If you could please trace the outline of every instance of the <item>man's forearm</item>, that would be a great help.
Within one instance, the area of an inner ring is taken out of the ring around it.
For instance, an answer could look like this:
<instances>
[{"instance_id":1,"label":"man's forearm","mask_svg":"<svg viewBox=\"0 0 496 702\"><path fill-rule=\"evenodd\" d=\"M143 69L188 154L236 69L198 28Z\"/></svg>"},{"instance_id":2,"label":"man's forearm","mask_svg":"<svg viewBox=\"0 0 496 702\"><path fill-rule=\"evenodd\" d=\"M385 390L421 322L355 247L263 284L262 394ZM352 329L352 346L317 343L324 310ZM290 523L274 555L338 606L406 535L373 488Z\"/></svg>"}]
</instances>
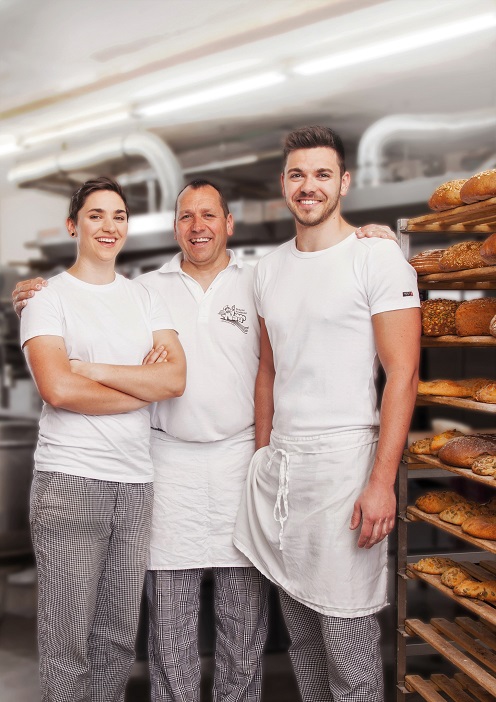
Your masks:
<instances>
[{"instance_id":1,"label":"man's forearm","mask_svg":"<svg viewBox=\"0 0 496 702\"><path fill-rule=\"evenodd\" d=\"M256 449L260 448L269 444L274 412L273 395L273 391L274 375L270 372L260 368L257 376L255 390L255 427Z\"/></svg>"},{"instance_id":2,"label":"man's forearm","mask_svg":"<svg viewBox=\"0 0 496 702\"><path fill-rule=\"evenodd\" d=\"M177 366L173 362L135 366L130 366L95 363L83 363L75 371L112 389L137 397L145 402L153 402L171 398L181 394L182 376Z\"/></svg>"}]
</instances>

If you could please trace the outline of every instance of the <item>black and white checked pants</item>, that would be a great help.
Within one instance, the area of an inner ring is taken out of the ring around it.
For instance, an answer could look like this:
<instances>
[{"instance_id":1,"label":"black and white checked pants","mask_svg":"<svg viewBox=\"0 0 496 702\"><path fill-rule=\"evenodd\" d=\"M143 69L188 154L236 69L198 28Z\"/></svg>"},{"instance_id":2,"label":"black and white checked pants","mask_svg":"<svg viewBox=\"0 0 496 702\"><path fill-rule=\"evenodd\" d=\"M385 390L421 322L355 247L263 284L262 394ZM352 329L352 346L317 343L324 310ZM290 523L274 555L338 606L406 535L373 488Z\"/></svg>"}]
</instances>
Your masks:
<instances>
[{"instance_id":1,"label":"black and white checked pants","mask_svg":"<svg viewBox=\"0 0 496 702\"><path fill-rule=\"evenodd\" d=\"M303 702L384 702L382 662L379 642L380 630L376 615L371 615L354 618L342 618L323 615L291 598L285 591L279 588L281 607L291 640L289 653L295 673Z\"/></svg>"},{"instance_id":2,"label":"black and white checked pants","mask_svg":"<svg viewBox=\"0 0 496 702\"><path fill-rule=\"evenodd\" d=\"M126 682L135 656L134 648L144 576L146 569L153 498L153 485L111 482L79 477L56 472L35 471L31 495L31 527L38 572L38 632L42 702L123 702Z\"/></svg>"},{"instance_id":3,"label":"black and white checked pants","mask_svg":"<svg viewBox=\"0 0 496 702\"><path fill-rule=\"evenodd\" d=\"M216 639L213 702L259 702L261 693L262 655L267 633L268 603L268 582L254 567L232 567L228 568L213 568ZM198 649L198 619L200 603L200 586L204 568L167 571L147 571L146 586L149 609L149 658L152 702L200 702L200 663Z\"/></svg>"}]
</instances>

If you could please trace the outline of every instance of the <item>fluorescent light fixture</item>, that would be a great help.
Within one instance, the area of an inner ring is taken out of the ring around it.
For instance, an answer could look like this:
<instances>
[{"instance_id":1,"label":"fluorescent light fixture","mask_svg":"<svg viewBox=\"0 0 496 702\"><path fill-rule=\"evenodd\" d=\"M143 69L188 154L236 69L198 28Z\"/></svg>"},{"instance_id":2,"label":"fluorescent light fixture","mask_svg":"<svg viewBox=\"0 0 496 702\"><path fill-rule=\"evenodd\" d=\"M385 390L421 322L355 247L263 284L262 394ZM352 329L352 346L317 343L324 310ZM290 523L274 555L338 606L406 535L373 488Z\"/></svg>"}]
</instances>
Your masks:
<instances>
[{"instance_id":1,"label":"fluorescent light fixture","mask_svg":"<svg viewBox=\"0 0 496 702\"><path fill-rule=\"evenodd\" d=\"M261 59L248 59L246 60L234 61L218 66L203 70L191 69L185 76L167 79L140 90L132 95L132 99L139 99L139 100L177 89L179 89L223 76L235 72L247 69L261 63Z\"/></svg>"},{"instance_id":2,"label":"fluorescent light fixture","mask_svg":"<svg viewBox=\"0 0 496 702\"><path fill-rule=\"evenodd\" d=\"M220 170L226 168L254 163L258 161L257 155L253 154L249 154L247 155L220 161L214 161L201 165L181 169L184 175L192 173Z\"/></svg>"},{"instance_id":3,"label":"fluorescent light fixture","mask_svg":"<svg viewBox=\"0 0 496 702\"><path fill-rule=\"evenodd\" d=\"M136 110L136 114L140 116L152 116L172 112L186 108L261 89L280 83L286 80L286 76L281 73L273 72L268 72L243 79L219 85L206 89L198 91L141 107Z\"/></svg>"},{"instance_id":4,"label":"fluorescent light fixture","mask_svg":"<svg viewBox=\"0 0 496 702\"><path fill-rule=\"evenodd\" d=\"M0 157L9 155L16 152L20 150L20 147L18 146L16 138L12 135L6 134L0 134Z\"/></svg>"},{"instance_id":5,"label":"fluorescent light fixture","mask_svg":"<svg viewBox=\"0 0 496 702\"><path fill-rule=\"evenodd\" d=\"M117 123L129 119L130 115L126 109L121 111L103 115L88 120L55 126L50 130L31 134L24 137L23 144L27 146L31 146L72 134L83 132Z\"/></svg>"},{"instance_id":6,"label":"fluorescent light fixture","mask_svg":"<svg viewBox=\"0 0 496 702\"><path fill-rule=\"evenodd\" d=\"M291 69L295 74L310 75L354 65L389 56L436 44L492 28L496 26L496 13L487 13L451 23L403 35L381 42L333 54L296 65Z\"/></svg>"}]
</instances>

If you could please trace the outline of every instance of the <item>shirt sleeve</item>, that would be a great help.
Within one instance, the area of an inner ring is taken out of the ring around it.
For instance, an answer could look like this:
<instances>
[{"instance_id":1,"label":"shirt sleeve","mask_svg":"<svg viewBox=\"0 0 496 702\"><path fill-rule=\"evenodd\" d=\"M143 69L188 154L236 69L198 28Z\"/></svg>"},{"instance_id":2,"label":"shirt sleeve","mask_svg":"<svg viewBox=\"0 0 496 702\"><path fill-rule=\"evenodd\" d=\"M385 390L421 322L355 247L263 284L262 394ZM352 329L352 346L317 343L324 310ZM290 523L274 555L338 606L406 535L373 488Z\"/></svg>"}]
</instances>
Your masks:
<instances>
[{"instance_id":1,"label":"shirt sleeve","mask_svg":"<svg viewBox=\"0 0 496 702\"><path fill-rule=\"evenodd\" d=\"M153 332L164 329L175 329L169 309L168 305L164 297L156 290L146 285L145 285L140 281L137 283L144 288L148 294L150 299L150 321L152 333Z\"/></svg>"},{"instance_id":2,"label":"shirt sleeve","mask_svg":"<svg viewBox=\"0 0 496 702\"><path fill-rule=\"evenodd\" d=\"M371 246L367 262L366 276L367 280L367 290L371 315L393 310L420 307L416 272L404 257L398 245L393 241L377 239Z\"/></svg>"},{"instance_id":3,"label":"shirt sleeve","mask_svg":"<svg viewBox=\"0 0 496 702\"><path fill-rule=\"evenodd\" d=\"M255 268L254 277L254 299L257 313L260 317L264 318L261 295L262 288L261 275L261 269L260 262L258 262Z\"/></svg>"},{"instance_id":4,"label":"shirt sleeve","mask_svg":"<svg viewBox=\"0 0 496 702\"><path fill-rule=\"evenodd\" d=\"M20 332L20 338L21 348L23 348L26 342L32 338L39 336L57 336L64 337L65 329L64 317L58 295L49 285L48 287L42 289L33 296L23 310L21 315Z\"/></svg>"}]
</instances>

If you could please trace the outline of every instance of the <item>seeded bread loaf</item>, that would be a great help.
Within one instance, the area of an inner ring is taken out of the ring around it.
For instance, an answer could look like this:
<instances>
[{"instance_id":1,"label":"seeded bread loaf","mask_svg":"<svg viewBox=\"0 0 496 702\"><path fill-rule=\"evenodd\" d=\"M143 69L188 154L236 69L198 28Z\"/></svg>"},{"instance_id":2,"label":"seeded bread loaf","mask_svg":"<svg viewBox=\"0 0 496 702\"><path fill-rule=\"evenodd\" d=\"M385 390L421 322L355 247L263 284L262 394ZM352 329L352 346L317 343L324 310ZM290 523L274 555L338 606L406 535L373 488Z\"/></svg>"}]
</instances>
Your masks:
<instances>
[{"instance_id":1,"label":"seeded bread loaf","mask_svg":"<svg viewBox=\"0 0 496 702\"><path fill-rule=\"evenodd\" d=\"M496 456L492 456L487 454L483 454L475 459L472 464L471 468L474 473L478 475L488 476L492 476L496 474ZM489 505L488 509L492 511Z\"/></svg>"},{"instance_id":2,"label":"seeded bread loaf","mask_svg":"<svg viewBox=\"0 0 496 702\"><path fill-rule=\"evenodd\" d=\"M410 452L416 455L431 455L431 441L429 438L425 438L413 442L409 447Z\"/></svg>"},{"instance_id":3,"label":"seeded bread loaf","mask_svg":"<svg viewBox=\"0 0 496 702\"><path fill-rule=\"evenodd\" d=\"M470 517L489 515L491 514L491 510L486 506L474 503L466 502L460 502L462 503L457 503L439 513L439 520L455 525L461 525Z\"/></svg>"},{"instance_id":4,"label":"seeded bread loaf","mask_svg":"<svg viewBox=\"0 0 496 702\"><path fill-rule=\"evenodd\" d=\"M492 265L496 265L496 232L493 232L483 243L480 250L480 254L482 258L487 264Z\"/></svg>"},{"instance_id":5,"label":"seeded bread loaf","mask_svg":"<svg viewBox=\"0 0 496 702\"><path fill-rule=\"evenodd\" d=\"M475 459L482 455L496 455L496 435L492 434L473 434L454 438L447 442L440 450L437 457L445 464L460 467L472 468L471 467Z\"/></svg>"},{"instance_id":6,"label":"seeded bread loaf","mask_svg":"<svg viewBox=\"0 0 496 702\"><path fill-rule=\"evenodd\" d=\"M496 312L496 298L486 297L482 297L476 299L464 301L457 308L455 314L455 322L456 334L459 336L490 336L489 328L492 319Z\"/></svg>"},{"instance_id":7,"label":"seeded bread loaf","mask_svg":"<svg viewBox=\"0 0 496 702\"><path fill-rule=\"evenodd\" d=\"M482 246L481 242L471 241L466 241L457 243L445 250L439 261L439 267L442 272L449 272L483 267L488 265L481 256L480 251Z\"/></svg>"},{"instance_id":8,"label":"seeded bread loaf","mask_svg":"<svg viewBox=\"0 0 496 702\"><path fill-rule=\"evenodd\" d=\"M462 187L466 181L465 179L459 179L457 180L447 181L439 186L432 194L428 202L429 208L435 211L442 211L454 208L464 204L461 198L460 193Z\"/></svg>"},{"instance_id":9,"label":"seeded bread loaf","mask_svg":"<svg viewBox=\"0 0 496 702\"><path fill-rule=\"evenodd\" d=\"M409 262L419 275L423 275L442 272L439 264L440 260L444 253L445 249L437 249L435 250L430 250L424 251L410 258Z\"/></svg>"},{"instance_id":10,"label":"seeded bread loaf","mask_svg":"<svg viewBox=\"0 0 496 702\"><path fill-rule=\"evenodd\" d=\"M461 527L463 532L475 537L491 540L496 540L496 515L489 515L485 516L477 516L471 517L464 521Z\"/></svg>"},{"instance_id":11,"label":"seeded bread loaf","mask_svg":"<svg viewBox=\"0 0 496 702\"><path fill-rule=\"evenodd\" d=\"M437 575L441 574L450 568L455 567L456 563L450 559L442 557L431 556L420 559L416 564L412 564L413 569L420 572Z\"/></svg>"},{"instance_id":12,"label":"seeded bread loaf","mask_svg":"<svg viewBox=\"0 0 496 702\"><path fill-rule=\"evenodd\" d=\"M446 299L433 299L422 301L421 305L422 333L426 336L431 336L456 335L455 314L457 309L460 304L458 301Z\"/></svg>"},{"instance_id":13,"label":"seeded bread loaf","mask_svg":"<svg viewBox=\"0 0 496 702\"><path fill-rule=\"evenodd\" d=\"M441 583L447 587L452 589L461 584L465 580L469 578L469 574L462 567L458 566L454 566L444 571L441 575Z\"/></svg>"},{"instance_id":14,"label":"seeded bread loaf","mask_svg":"<svg viewBox=\"0 0 496 702\"><path fill-rule=\"evenodd\" d=\"M430 491L419 497L415 503L416 507L422 511L431 514L439 514L440 512L454 504L467 501L462 496L453 491Z\"/></svg>"},{"instance_id":15,"label":"seeded bread loaf","mask_svg":"<svg viewBox=\"0 0 496 702\"><path fill-rule=\"evenodd\" d=\"M462 185L460 191L460 196L463 203L469 204L488 199L496 196L496 168L478 173L465 181Z\"/></svg>"}]
</instances>

